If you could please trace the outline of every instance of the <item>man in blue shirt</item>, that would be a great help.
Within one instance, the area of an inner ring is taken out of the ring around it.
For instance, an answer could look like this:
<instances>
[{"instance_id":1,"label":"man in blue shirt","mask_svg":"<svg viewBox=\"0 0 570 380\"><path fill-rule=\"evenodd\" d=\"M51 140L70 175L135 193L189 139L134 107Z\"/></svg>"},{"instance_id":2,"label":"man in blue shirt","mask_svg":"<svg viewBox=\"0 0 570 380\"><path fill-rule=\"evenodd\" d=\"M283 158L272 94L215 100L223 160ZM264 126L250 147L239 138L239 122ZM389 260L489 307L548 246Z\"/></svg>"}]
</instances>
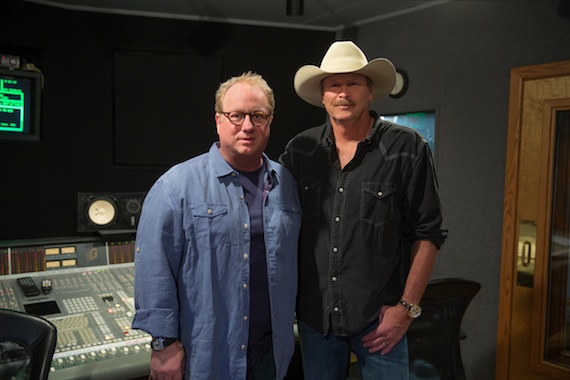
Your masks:
<instances>
[{"instance_id":1,"label":"man in blue shirt","mask_svg":"<svg viewBox=\"0 0 570 380\"><path fill-rule=\"evenodd\" d=\"M158 179L146 196L137 232L135 260L135 316L132 327L146 331L153 336L150 374L152 379L265 380L281 379L285 376L294 348L293 326L297 285L297 250L301 213L295 183L289 171L263 153L268 141L275 104L273 92L261 75L249 72L222 83L216 93L215 118L219 141L214 143L208 152L176 165Z\"/></svg>"},{"instance_id":2,"label":"man in blue shirt","mask_svg":"<svg viewBox=\"0 0 570 380\"><path fill-rule=\"evenodd\" d=\"M420 315L419 303L433 268L437 251L447 238L447 229L442 226L442 214L432 156L427 142L414 130L384 121L370 109L370 104L387 96L394 87L396 78L394 66L388 59L378 58L369 62L363 52L352 41L338 41L332 44L323 58L320 66L306 65L297 70L294 80L295 90L302 99L327 111L328 119L325 124L303 131L289 142L281 159L299 183L303 213L299 260L299 304L297 312L299 323L301 353L305 379L334 380L346 379L350 350L356 354L364 380L408 380L408 352L405 334L413 319Z\"/></svg>"}]
</instances>

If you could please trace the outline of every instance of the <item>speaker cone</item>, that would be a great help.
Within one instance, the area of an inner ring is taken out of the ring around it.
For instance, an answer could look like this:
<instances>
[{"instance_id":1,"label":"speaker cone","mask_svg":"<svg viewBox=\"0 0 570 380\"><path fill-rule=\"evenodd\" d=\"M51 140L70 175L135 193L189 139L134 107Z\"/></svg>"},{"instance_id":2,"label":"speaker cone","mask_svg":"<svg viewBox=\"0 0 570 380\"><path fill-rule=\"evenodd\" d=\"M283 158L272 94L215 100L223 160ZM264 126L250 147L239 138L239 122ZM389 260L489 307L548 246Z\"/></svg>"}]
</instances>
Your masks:
<instances>
[{"instance_id":1,"label":"speaker cone","mask_svg":"<svg viewBox=\"0 0 570 380\"><path fill-rule=\"evenodd\" d=\"M87 210L87 215L88 221L98 226L106 226L114 222L117 215L117 206L115 202L109 198L95 198L88 203Z\"/></svg>"},{"instance_id":2,"label":"speaker cone","mask_svg":"<svg viewBox=\"0 0 570 380\"><path fill-rule=\"evenodd\" d=\"M136 198L132 199L128 199L126 202L126 211L130 214L135 215L140 213L142 206L142 201L139 199Z\"/></svg>"}]
</instances>

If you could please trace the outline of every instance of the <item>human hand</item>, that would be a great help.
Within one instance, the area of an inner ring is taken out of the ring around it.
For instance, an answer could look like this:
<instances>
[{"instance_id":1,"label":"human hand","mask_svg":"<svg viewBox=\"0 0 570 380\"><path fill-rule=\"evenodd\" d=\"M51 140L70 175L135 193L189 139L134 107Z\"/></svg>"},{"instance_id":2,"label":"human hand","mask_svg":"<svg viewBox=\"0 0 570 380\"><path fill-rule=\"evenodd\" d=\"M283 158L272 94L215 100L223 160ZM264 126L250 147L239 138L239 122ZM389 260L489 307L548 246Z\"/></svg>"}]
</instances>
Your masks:
<instances>
[{"instance_id":1,"label":"human hand","mask_svg":"<svg viewBox=\"0 0 570 380\"><path fill-rule=\"evenodd\" d=\"M177 341L161 351L152 351L151 357L150 372L149 379L156 380L182 380L185 361L184 349L181 343Z\"/></svg>"},{"instance_id":2,"label":"human hand","mask_svg":"<svg viewBox=\"0 0 570 380\"><path fill-rule=\"evenodd\" d=\"M382 307L379 316L379 324L377 328L366 335L362 339L364 347L368 348L370 353L374 353L380 351L381 355L385 355L389 353L394 346L402 339L412 321L408 316L405 310L397 305L393 306L386 305Z\"/></svg>"}]
</instances>

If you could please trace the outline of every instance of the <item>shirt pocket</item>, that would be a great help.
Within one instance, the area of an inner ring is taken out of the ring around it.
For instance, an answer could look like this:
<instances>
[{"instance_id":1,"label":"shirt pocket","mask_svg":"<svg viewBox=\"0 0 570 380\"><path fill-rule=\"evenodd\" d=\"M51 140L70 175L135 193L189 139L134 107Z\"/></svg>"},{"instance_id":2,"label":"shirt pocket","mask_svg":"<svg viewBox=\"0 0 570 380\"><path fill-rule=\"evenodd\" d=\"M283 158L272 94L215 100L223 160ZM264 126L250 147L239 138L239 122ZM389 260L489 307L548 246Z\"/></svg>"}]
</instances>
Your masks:
<instances>
[{"instance_id":1,"label":"shirt pocket","mask_svg":"<svg viewBox=\"0 0 570 380\"><path fill-rule=\"evenodd\" d=\"M302 214L303 218L310 218L319 215L320 197L321 178L314 178L302 177L299 179L300 193L300 198L302 210Z\"/></svg>"},{"instance_id":2,"label":"shirt pocket","mask_svg":"<svg viewBox=\"0 0 570 380\"><path fill-rule=\"evenodd\" d=\"M228 210L226 204L200 204L192 206L193 226L195 237L195 241L198 246L209 248L217 247L226 243L229 241Z\"/></svg>"},{"instance_id":3,"label":"shirt pocket","mask_svg":"<svg viewBox=\"0 0 570 380\"><path fill-rule=\"evenodd\" d=\"M397 207L396 203L397 199L397 188L394 183L385 182L381 183L363 183L362 185L360 211L360 220L375 227L380 227L394 220Z\"/></svg>"},{"instance_id":4,"label":"shirt pocket","mask_svg":"<svg viewBox=\"0 0 570 380\"><path fill-rule=\"evenodd\" d=\"M296 239L298 234L300 224L301 216L301 210L298 206L293 203L285 204L287 203L279 203L278 212L273 213L272 218L272 224L276 225L279 228L281 236L287 238L292 238Z\"/></svg>"}]
</instances>

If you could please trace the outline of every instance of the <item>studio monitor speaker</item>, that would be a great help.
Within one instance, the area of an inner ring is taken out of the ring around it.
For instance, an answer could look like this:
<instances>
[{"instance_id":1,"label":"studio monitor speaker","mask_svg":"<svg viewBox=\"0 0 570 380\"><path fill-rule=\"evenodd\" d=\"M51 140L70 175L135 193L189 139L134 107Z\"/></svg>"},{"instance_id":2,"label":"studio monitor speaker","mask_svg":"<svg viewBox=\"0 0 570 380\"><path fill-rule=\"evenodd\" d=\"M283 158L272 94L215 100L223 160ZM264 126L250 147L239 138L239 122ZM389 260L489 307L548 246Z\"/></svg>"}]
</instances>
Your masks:
<instances>
[{"instance_id":1,"label":"studio monitor speaker","mask_svg":"<svg viewBox=\"0 0 570 380\"><path fill-rule=\"evenodd\" d=\"M78 232L118 231L135 231L137 226L141 211L144 198L146 193L139 192L137 193L78 193Z\"/></svg>"}]
</instances>

